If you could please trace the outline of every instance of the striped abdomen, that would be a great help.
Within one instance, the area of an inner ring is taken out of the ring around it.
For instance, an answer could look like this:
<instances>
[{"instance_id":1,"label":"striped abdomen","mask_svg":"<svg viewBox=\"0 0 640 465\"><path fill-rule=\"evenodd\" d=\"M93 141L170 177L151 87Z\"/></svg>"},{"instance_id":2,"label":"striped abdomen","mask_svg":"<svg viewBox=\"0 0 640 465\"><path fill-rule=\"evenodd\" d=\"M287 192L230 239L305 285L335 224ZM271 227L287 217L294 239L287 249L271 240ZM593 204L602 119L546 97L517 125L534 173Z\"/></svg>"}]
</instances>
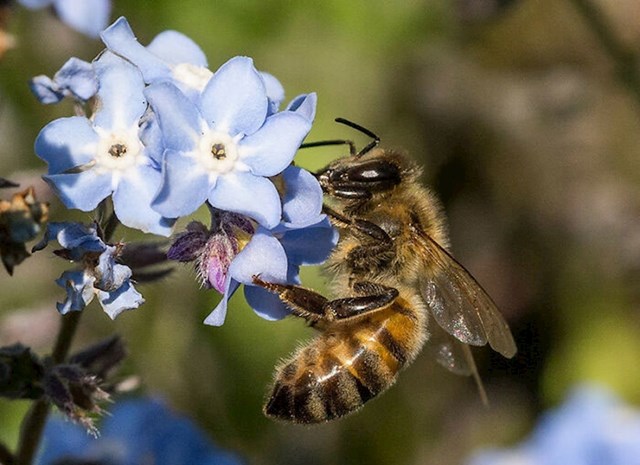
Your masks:
<instances>
[{"instance_id":1,"label":"striped abdomen","mask_svg":"<svg viewBox=\"0 0 640 465\"><path fill-rule=\"evenodd\" d=\"M404 300L399 298L389 306L353 321L335 322L308 345L297 351L292 358L286 361L278 367L271 396L265 407L265 414L278 419L299 423L317 423L331 420L349 414L393 384L400 370L415 358L422 345L424 333L420 316Z\"/></svg>"}]
</instances>

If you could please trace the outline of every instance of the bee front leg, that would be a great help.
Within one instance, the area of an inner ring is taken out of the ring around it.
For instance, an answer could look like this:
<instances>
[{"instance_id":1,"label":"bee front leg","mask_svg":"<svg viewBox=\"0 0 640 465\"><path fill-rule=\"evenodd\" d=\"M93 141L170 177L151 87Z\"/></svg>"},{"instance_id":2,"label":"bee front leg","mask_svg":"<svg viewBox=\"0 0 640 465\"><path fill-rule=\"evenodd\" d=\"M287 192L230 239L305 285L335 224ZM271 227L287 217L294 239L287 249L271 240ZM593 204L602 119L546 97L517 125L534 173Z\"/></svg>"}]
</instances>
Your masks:
<instances>
[{"instance_id":1,"label":"bee front leg","mask_svg":"<svg viewBox=\"0 0 640 465\"><path fill-rule=\"evenodd\" d=\"M342 214L337 212L324 204L323 210L338 227L347 228L353 228L358 232L374 241L378 245L387 247L393 244L393 240L386 231L376 224L370 221L359 218L350 218Z\"/></svg>"},{"instance_id":2,"label":"bee front leg","mask_svg":"<svg viewBox=\"0 0 640 465\"><path fill-rule=\"evenodd\" d=\"M258 276L253 276L253 283L274 293L290 308L293 314L306 320L313 326L321 322L329 322L349 318L386 307L396 299L399 294L397 289L373 283L363 282L354 283L354 290L359 294L366 294L353 297L330 300L318 293L300 286L284 284L272 283L261 280Z\"/></svg>"}]
</instances>

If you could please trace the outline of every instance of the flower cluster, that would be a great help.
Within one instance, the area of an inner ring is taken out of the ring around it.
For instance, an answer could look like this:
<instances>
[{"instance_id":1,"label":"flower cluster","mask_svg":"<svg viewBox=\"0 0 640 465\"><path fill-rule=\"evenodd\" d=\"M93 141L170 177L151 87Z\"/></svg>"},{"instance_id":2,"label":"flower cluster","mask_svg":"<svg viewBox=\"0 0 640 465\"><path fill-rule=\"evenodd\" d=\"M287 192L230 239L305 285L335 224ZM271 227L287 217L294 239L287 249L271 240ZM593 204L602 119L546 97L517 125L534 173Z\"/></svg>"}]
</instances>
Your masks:
<instances>
[{"instance_id":1,"label":"flower cluster","mask_svg":"<svg viewBox=\"0 0 640 465\"><path fill-rule=\"evenodd\" d=\"M121 246L107 244L99 237L97 225L88 226L76 223L50 223L42 241L33 248L40 251L52 240L56 240L64 248L54 252L59 256L80 264L79 269L65 271L56 283L67 291L67 297L64 302L56 305L62 315L72 311L80 311L96 297L107 314L113 319L125 310L136 308L145 301L131 283L132 270L128 267L116 261L122 250Z\"/></svg>"},{"instance_id":2,"label":"flower cluster","mask_svg":"<svg viewBox=\"0 0 640 465\"><path fill-rule=\"evenodd\" d=\"M626 405L607 390L590 386L577 389L560 408L547 414L538 425L530 438L513 450L505 451L485 451L478 453L469 461L467 465L509 465L513 464L558 465L570 464L575 465L605 464L612 465L640 464L640 412Z\"/></svg>"},{"instance_id":3,"label":"flower cluster","mask_svg":"<svg viewBox=\"0 0 640 465\"><path fill-rule=\"evenodd\" d=\"M89 212L110 197L116 217L122 224L148 233L169 236L177 219L190 215L206 204L212 213L212 227L193 222L169 250L169 258L185 262L194 261L203 284L224 293L223 300L205 322L216 325L223 323L228 299L242 283L246 285L245 296L259 315L274 320L288 313L274 296L252 285L252 277L258 275L269 281L298 283L298 266L323 262L336 242L336 234L322 213L322 191L314 176L292 164L294 155L312 126L317 98L314 93L297 96L281 111L284 89L275 77L257 70L249 57L234 57L212 73L203 52L191 39L175 31L163 31L145 47L138 42L125 18L119 19L99 35L107 48L91 63L72 57L52 79L42 75L33 79L30 87L42 103L55 103L71 97L86 114L54 120L42 129L35 142L36 154L48 163L48 174L44 177L67 207Z\"/></svg>"}]
</instances>

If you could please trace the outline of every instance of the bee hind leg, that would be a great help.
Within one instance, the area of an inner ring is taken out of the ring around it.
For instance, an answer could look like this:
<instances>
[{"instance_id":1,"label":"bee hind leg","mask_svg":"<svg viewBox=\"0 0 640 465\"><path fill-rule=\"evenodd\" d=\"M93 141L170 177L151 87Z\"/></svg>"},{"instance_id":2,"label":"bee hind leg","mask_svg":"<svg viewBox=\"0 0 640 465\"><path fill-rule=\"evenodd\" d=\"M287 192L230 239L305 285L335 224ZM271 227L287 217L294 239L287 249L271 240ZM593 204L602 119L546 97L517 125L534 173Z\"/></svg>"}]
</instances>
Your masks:
<instances>
[{"instance_id":1,"label":"bee hind leg","mask_svg":"<svg viewBox=\"0 0 640 465\"><path fill-rule=\"evenodd\" d=\"M275 294L277 294L281 301L287 305L291 310L293 314L306 320L312 325L321 320L326 319L324 308L329 299L316 292L300 286L267 282L263 280L258 276L253 276L253 283Z\"/></svg>"},{"instance_id":2,"label":"bee hind leg","mask_svg":"<svg viewBox=\"0 0 640 465\"><path fill-rule=\"evenodd\" d=\"M365 281L356 281L352 287L357 296L337 299L327 302L326 306L335 317L337 319L344 319L353 317L385 308L396 300L399 294L397 289L379 284Z\"/></svg>"},{"instance_id":3,"label":"bee hind leg","mask_svg":"<svg viewBox=\"0 0 640 465\"><path fill-rule=\"evenodd\" d=\"M329 322L348 318L384 308L390 304L398 297L399 293L397 289L370 282L355 282L353 288L357 296L330 300L315 291L300 286L267 282L254 275L253 280L254 284L278 295L281 300L291 309L293 314L306 320L312 325L322 322Z\"/></svg>"}]
</instances>

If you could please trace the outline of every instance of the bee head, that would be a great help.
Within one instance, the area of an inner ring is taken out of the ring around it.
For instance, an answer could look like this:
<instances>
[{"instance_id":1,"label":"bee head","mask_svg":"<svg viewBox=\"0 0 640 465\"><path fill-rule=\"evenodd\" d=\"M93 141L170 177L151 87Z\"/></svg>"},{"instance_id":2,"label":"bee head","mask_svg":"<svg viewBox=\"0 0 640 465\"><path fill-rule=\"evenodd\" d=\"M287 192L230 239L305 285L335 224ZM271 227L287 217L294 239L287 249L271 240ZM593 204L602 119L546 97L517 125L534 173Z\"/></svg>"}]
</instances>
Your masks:
<instances>
[{"instance_id":1,"label":"bee head","mask_svg":"<svg viewBox=\"0 0 640 465\"><path fill-rule=\"evenodd\" d=\"M396 153L385 149L376 148L361 156L355 156L340 158L315 174L324 192L329 195L338 198L348 200L368 200L379 194L384 194L390 192L404 180L413 170L407 168L404 157Z\"/></svg>"},{"instance_id":2,"label":"bee head","mask_svg":"<svg viewBox=\"0 0 640 465\"><path fill-rule=\"evenodd\" d=\"M337 160L315 174L325 194L347 201L351 200L357 204L366 203L372 199L384 196L392 191L405 180L416 180L419 174L419 170L412 162L402 155L394 151L378 148L380 138L371 131L357 124L343 118L336 118L336 122L346 125L367 135L373 140L358 152L353 141L339 139L301 144L304 148L332 145L349 145L351 155Z\"/></svg>"}]
</instances>

